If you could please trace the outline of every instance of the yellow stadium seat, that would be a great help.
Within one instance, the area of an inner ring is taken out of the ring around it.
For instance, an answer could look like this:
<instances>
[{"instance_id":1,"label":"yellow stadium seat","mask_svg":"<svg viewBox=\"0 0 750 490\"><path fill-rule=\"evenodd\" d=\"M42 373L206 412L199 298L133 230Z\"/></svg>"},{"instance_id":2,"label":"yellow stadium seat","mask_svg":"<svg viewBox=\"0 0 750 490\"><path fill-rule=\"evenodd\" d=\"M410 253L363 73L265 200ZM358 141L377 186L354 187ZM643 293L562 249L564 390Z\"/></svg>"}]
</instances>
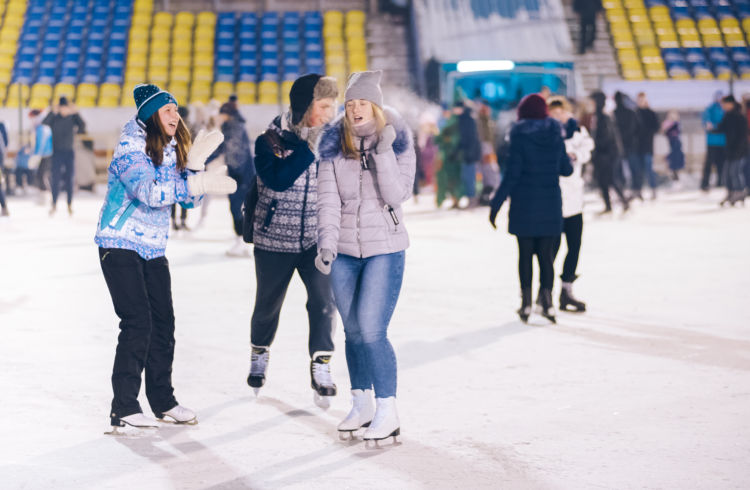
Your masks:
<instances>
[{"instance_id":1,"label":"yellow stadium seat","mask_svg":"<svg viewBox=\"0 0 750 490\"><path fill-rule=\"evenodd\" d=\"M198 25L195 30L195 39L203 39L207 40L209 39L213 40L215 36L215 27L212 25Z\"/></svg>"},{"instance_id":2,"label":"yellow stadium seat","mask_svg":"<svg viewBox=\"0 0 750 490\"><path fill-rule=\"evenodd\" d=\"M100 96L98 104L98 107L111 108L120 106L120 97L106 97Z\"/></svg>"},{"instance_id":3,"label":"yellow stadium seat","mask_svg":"<svg viewBox=\"0 0 750 490\"><path fill-rule=\"evenodd\" d=\"M171 59L171 66L174 70L174 68L186 68L191 67L191 57L188 55L174 55Z\"/></svg>"},{"instance_id":4,"label":"yellow stadium seat","mask_svg":"<svg viewBox=\"0 0 750 490\"><path fill-rule=\"evenodd\" d=\"M196 42L193 47L193 51L196 56L201 55L201 56L208 55L212 55L214 51L214 47L212 43L202 42Z\"/></svg>"},{"instance_id":5,"label":"yellow stadium seat","mask_svg":"<svg viewBox=\"0 0 750 490\"><path fill-rule=\"evenodd\" d=\"M628 17L631 23L635 24L638 23L649 23L650 19L648 13L645 9L634 9L629 11Z\"/></svg>"},{"instance_id":6,"label":"yellow stadium seat","mask_svg":"<svg viewBox=\"0 0 750 490\"><path fill-rule=\"evenodd\" d=\"M741 34L734 34L730 35L725 35L726 45L730 47L740 47L747 46L745 39Z\"/></svg>"},{"instance_id":7,"label":"yellow stadium seat","mask_svg":"<svg viewBox=\"0 0 750 490\"><path fill-rule=\"evenodd\" d=\"M0 55L0 70L8 69L12 69L14 65L14 60L12 56L4 55Z\"/></svg>"},{"instance_id":8,"label":"yellow stadium seat","mask_svg":"<svg viewBox=\"0 0 750 490\"><path fill-rule=\"evenodd\" d=\"M10 40L6 41L0 41L0 55L11 56L11 57L15 56L17 49L18 49L17 44L17 40Z\"/></svg>"},{"instance_id":9,"label":"yellow stadium seat","mask_svg":"<svg viewBox=\"0 0 750 490\"><path fill-rule=\"evenodd\" d=\"M671 18L669 8L663 5L658 5L650 8L649 13L650 17L653 22L665 21L669 21L671 24Z\"/></svg>"},{"instance_id":10,"label":"yellow stadium seat","mask_svg":"<svg viewBox=\"0 0 750 490\"><path fill-rule=\"evenodd\" d=\"M53 100L59 100L60 96L65 96L71 99L75 96L75 88L72 84L60 83L54 87L53 94Z\"/></svg>"},{"instance_id":11,"label":"yellow stadium seat","mask_svg":"<svg viewBox=\"0 0 750 490\"><path fill-rule=\"evenodd\" d=\"M341 26L337 25L324 25L323 30L323 36L325 39L332 38L341 38L343 34L343 30Z\"/></svg>"},{"instance_id":12,"label":"yellow stadium seat","mask_svg":"<svg viewBox=\"0 0 750 490\"><path fill-rule=\"evenodd\" d=\"M98 96L98 86L94 84L83 83L78 85L75 103L80 107L94 107Z\"/></svg>"},{"instance_id":13,"label":"yellow stadium seat","mask_svg":"<svg viewBox=\"0 0 750 490\"><path fill-rule=\"evenodd\" d=\"M238 98L238 102L241 104L255 104L256 102L257 88L255 83L251 82L241 81L236 83L236 91Z\"/></svg>"},{"instance_id":14,"label":"yellow stadium seat","mask_svg":"<svg viewBox=\"0 0 750 490\"><path fill-rule=\"evenodd\" d=\"M0 84L6 86L10 83L11 79L11 74L12 70L10 69L0 69ZM4 92L0 90L0 100L2 100L3 95L4 97Z\"/></svg>"},{"instance_id":15,"label":"yellow stadium seat","mask_svg":"<svg viewBox=\"0 0 750 490\"><path fill-rule=\"evenodd\" d=\"M183 11L177 13L175 17L175 26L187 26L192 27L195 22L195 15L191 12Z\"/></svg>"},{"instance_id":16,"label":"yellow stadium seat","mask_svg":"<svg viewBox=\"0 0 750 490\"><path fill-rule=\"evenodd\" d=\"M624 0L623 4L626 8L631 9L645 8L645 6L643 0Z\"/></svg>"},{"instance_id":17,"label":"yellow stadium seat","mask_svg":"<svg viewBox=\"0 0 750 490\"><path fill-rule=\"evenodd\" d=\"M190 93L190 98L191 102L200 102L207 103L210 97L211 86L210 82L206 82L198 83L194 82L191 86Z\"/></svg>"},{"instance_id":18,"label":"yellow stadium seat","mask_svg":"<svg viewBox=\"0 0 750 490\"><path fill-rule=\"evenodd\" d=\"M18 100L19 86L21 93L21 98L24 102L29 98L30 92L30 88L27 84L23 84L14 83L9 86L8 90L6 103L8 104L12 101L14 105L11 107L18 107Z\"/></svg>"},{"instance_id":19,"label":"yellow stadium seat","mask_svg":"<svg viewBox=\"0 0 750 490\"><path fill-rule=\"evenodd\" d=\"M715 79L713 74L710 70L702 68L697 68L694 74L694 78L697 80L713 80Z\"/></svg>"},{"instance_id":20,"label":"yellow stadium seat","mask_svg":"<svg viewBox=\"0 0 750 490\"><path fill-rule=\"evenodd\" d=\"M53 89L51 85L45 84L37 83L32 85L30 93L31 97L44 97L51 98L53 93Z\"/></svg>"},{"instance_id":21,"label":"yellow stadium seat","mask_svg":"<svg viewBox=\"0 0 750 490\"><path fill-rule=\"evenodd\" d=\"M702 37L703 45L707 47L723 47L724 43L723 39L720 33L716 33L714 34L704 34Z\"/></svg>"},{"instance_id":22,"label":"yellow stadium seat","mask_svg":"<svg viewBox=\"0 0 750 490\"><path fill-rule=\"evenodd\" d=\"M213 72L212 68L208 67L196 67L193 71L193 82L211 82L213 79Z\"/></svg>"},{"instance_id":23,"label":"yellow stadium seat","mask_svg":"<svg viewBox=\"0 0 750 490\"><path fill-rule=\"evenodd\" d=\"M364 38L349 38L346 43L348 51L357 51L366 52L366 42Z\"/></svg>"},{"instance_id":24,"label":"yellow stadium seat","mask_svg":"<svg viewBox=\"0 0 750 490\"><path fill-rule=\"evenodd\" d=\"M215 26L216 20L216 14L212 12L208 11L204 11L197 14L197 25L206 25L211 27Z\"/></svg>"},{"instance_id":25,"label":"yellow stadium seat","mask_svg":"<svg viewBox=\"0 0 750 490\"><path fill-rule=\"evenodd\" d=\"M323 13L323 17L324 25L329 24L342 25L343 23L344 16L342 12L337 10L329 10Z\"/></svg>"},{"instance_id":26,"label":"yellow stadium seat","mask_svg":"<svg viewBox=\"0 0 750 490\"><path fill-rule=\"evenodd\" d=\"M183 82L172 82L167 86L167 90L175 97L180 105L185 104L189 97L188 84Z\"/></svg>"},{"instance_id":27,"label":"yellow stadium seat","mask_svg":"<svg viewBox=\"0 0 750 490\"><path fill-rule=\"evenodd\" d=\"M347 24L364 24L366 17L364 11L360 10L349 10L345 15L345 20Z\"/></svg>"},{"instance_id":28,"label":"yellow stadium seat","mask_svg":"<svg viewBox=\"0 0 750 490\"><path fill-rule=\"evenodd\" d=\"M153 16L154 22L154 27L159 26L168 28L172 26L174 20L173 15L167 12L158 12Z\"/></svg>"},{"instance_id":29,"label":"yellow stadium seat","mask_svg":"<svg viewBox=\"0 0 750 490\"><path fill-rule=\"evenodd\" d=\"M259 104L279 104L279 86L277 82L269 81L261 81L258 86L259 98Z\"/></svg>"},{"instance_id":30,"label":"yellow stadium seat","mask_svg":"<svg viewBox=\"0 0 750 490\"><path fill-rule=\"evenodd\" d=\"M196 53L196 54L193 60L193 66L197 68L209 68L213 66L213 53Z\"/></svg>"},{"instance_id":31,"label":"yellow stadium seat","mask_svg":"<svg viewBox=\"0 0 750 490\"><path fill-rule=\"evenodd\" d=\"M234 83L229 82L216 82L213 86L213 98L222 102L228 100L229 96L235 93Z\"/></svg>"},{"instance_id":32,"label":"yellow stadium seat","mask_svg":"<svg viewBox=\"0 0 750 490\"><path fill-rule=\"evenodd\" d=\"M119 84L103 83L100 87L100 97L111 97L118 98L121 96L122 90Z\"/></svg>"},{"instance_id":33,"label":"yellow stadium seat","mask_svg":"<svg viewBox=\"0 0 750 490\"><path fill-rule=\"evenodd\" d=\"M365 38L365 30L360 26L353 26L347 25L344 31L344 35L347 39L358 38Z\"/></svg>"},{"instance_id":34,"label":"yellow stadium seat","mask_svg":"<svg viewBox=\"0 0 750 490\"><path fill-rule=\"evenodd\" d=\"M168 77L168 72L165 67L164 69L153 70L149 70L147 78L148 82L158 85L163 85L167 83Z\"/></svg>"},{"instance_id":35,"label":"yellow stadium seat","mask_svg":"<svg viewBox=\"0 0 750 490\"><path fill-rule=\"evenodd\" d=\"M165 45L168 50L170 39L170 32L166 29L154 29L151 33L151 49L158 48Z\"/></svg>"},{"instance_id":36,"label":"yellow stadium seat","mask_svg":"<svg viewBox=\"0 0 750 490\"><path fill-rule=\"evenodd\" d=\"M343 38L337 37L339 38L329 38L325 39L324 43L324 47L326 51L337 50L344 50L344 45Z\"/></svg>"},{"instance_id":37,"label":"yellow stadium seat","mask_svg":"<svg viewBox=\"0 0 750 490\"><path fill-rule=\"evenodd\" d=\"M611 24L626 24L630 21L628 21L627 13L622 9L614 9L606 11L606 16Z\"/></svg>"},{"instance_id":38,"label":"yellow stadium seat","mask_svg":"<svg viewBox=\"0 0 750 490\"><path fill-rule=\"evenodd\" d=\"M350 63L350 72L355 72L366 71L368 70L368 66L366 62L367 61L361 60L363 61L359 61L356 63Z\"/></svg>"},{"instance_id":39,"label":"yellow stadium seat","mask_svg":"<svg viewBox=\"0 0 750 490\"><path fill-rule=\"evenodd\" d=\"M744 31L750 35L750 17L746 17L746 18L742 20L742 26Z\"/></svg>"},{"instance_id":40,"label":"yellow stadium seat","mask_svg":"<svg viewBox=\"0 0 750 490\"><path fill-rule=\"evenodd\" d=\"M191 70L187 67L176 67L178 68L173 67L170 73L170 80L174 81L187 82L191 81Z\"/></svg>"}]
</instances>

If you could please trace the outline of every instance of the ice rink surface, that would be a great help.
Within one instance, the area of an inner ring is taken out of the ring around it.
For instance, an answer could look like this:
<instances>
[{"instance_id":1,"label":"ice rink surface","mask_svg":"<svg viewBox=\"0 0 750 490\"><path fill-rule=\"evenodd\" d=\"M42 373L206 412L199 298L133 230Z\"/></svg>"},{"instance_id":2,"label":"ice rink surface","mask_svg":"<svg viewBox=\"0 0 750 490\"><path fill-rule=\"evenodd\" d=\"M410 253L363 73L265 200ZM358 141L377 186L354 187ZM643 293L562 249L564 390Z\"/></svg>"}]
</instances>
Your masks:
<instances>
[{"instance_id":1,"label":"ice rink surface","mask_svg":"<svg viewBox=\"0 0 750 490\"><path fill-rule=\"evenodd\" d=\"M555 327L536 317L526 326L514 314L519 304L516 241L508 233L504 207L498 232L487 224L487 211L435 211L426 197L408 206L406 221L412 238L402 295L389 331L399 360L399 409L402 427L402 446L367 451L362 443L339 442L335 426L350 408L342 327L335 334L338 353L332 362L339 393L327 413L313 405L310 385L304 288L297 277L289 291L271 356L267 382L257 399L245 382L249 363L249 322L256 288L252 260L225 257L233 238L226 199L212 200L205 226L187 236L171 238L167 253L171 263L177 341L173 380L179 402L198 412L198 426L165 425L154 435L130 438L106 436L111 395L110 378L118 325L98 262L93 236L102 196L79 194L72 219L63 211L53 218L30 198L10 200L11 219L0 219L0 487L4 489L159 489L308 488L688 489L750 489L750 208L719 209L720 191L708 196L686 191L638 205L626 216L595 217L602 203L588 195L577 295L589 304L585 315L560 313Z\"/></svg>"}]
</instances>

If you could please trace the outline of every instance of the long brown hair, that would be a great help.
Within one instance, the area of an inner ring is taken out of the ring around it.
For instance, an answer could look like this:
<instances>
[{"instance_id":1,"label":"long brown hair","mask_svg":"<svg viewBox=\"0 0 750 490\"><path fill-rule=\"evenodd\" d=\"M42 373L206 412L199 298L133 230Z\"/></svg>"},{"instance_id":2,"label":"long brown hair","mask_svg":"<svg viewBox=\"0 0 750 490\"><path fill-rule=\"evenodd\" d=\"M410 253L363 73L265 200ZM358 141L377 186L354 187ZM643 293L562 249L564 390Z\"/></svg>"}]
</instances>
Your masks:
<instances>
[{"instance_id":1,"label":"long brown hair","mask_svg":"<svg viewBox=\"0 0 750 490\"><path fill-rule=\"evenodd\" d=\"M167 134L162 125L157 110L146 122L146 153L151 159L155 167L161 166L163 160L164 148L170 143L171 139ZM177 129L174 137L177 143L176 148L176 165L178 170L184 170L187 164L187 155L192 143L191 136L189 131L181 117L178 121Z\"/></svg>"},{"instance_id":2,"label":"long brown hair","mask_svg":"<svg viewBox=\"0 0 750 490\"><path fill-rule=\"evenodd\" d=\"M357 158L359 155L359 150L354 143L353 134L353 128L345 112L343 119L343 126L344 130L341 136L343 151L344 155L351 158ZM376 122L376 133L379 134L386 125L386 118L382 109L377 105L371 102L373 110L373 115Z\"/></svg>"}]
</instances>

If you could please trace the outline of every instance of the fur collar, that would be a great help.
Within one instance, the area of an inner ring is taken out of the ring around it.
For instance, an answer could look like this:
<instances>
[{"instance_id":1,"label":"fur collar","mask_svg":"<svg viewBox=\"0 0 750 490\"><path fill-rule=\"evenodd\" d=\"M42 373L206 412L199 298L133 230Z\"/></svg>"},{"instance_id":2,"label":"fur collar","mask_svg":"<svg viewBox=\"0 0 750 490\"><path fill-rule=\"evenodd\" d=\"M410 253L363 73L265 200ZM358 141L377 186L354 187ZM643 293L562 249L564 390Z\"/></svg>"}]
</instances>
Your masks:
<instances>
[{"instance_id":1,"label":"fur collar","mask_svg":"<svg viewBox=\"0 0 750 490\"><path fill-rule=\"evenodd\" d=\"M343 154L341 146L341 131L343 131L343 120L346 114L343 113L338 116L324 128L321 135L317 146L319 159L329 160L333 159ZM403 119L396 110L387 106L383 108L387 124L391 124L396 131L396 138L392 146L395 154L400 155L410 148L412 139L411 132Z\"/></svg>"}]
</instances>

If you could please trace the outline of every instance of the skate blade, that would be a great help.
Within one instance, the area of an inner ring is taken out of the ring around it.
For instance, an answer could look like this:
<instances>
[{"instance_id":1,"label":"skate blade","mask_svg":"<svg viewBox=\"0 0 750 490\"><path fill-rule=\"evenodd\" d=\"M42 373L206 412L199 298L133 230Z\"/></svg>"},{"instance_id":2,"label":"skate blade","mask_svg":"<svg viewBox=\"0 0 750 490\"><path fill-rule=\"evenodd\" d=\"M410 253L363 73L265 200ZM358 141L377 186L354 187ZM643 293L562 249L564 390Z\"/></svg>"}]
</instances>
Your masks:
<instances>
[{"instance_id":1,"label":"skate blade","mask_svg":"<svg viewBox=\"0 0 750 490\"><path fill-rule=\"evenodd\" d=\"M365 448L369 450L382 450L395 447L402 445L401 441L398 441L397 436L388 436L387 438L381 439L365 439Z\"/></svg>"},{"instance_id":2,"label":"skate blade","mask_svg":"<svg viewBox=\"0 0 750 490\"><path fill-rule=\"evenodd\" d=\"M197 417L187 421L179 421L169 416L164 417L166 418L157 418L158 421L166 424L175 425L197 425L198 421Z\"/></svg>"},{"instance_id":3,"label":"skate blade","mask_svg":"<svg viewBox=\"0 0 750 490\"><path fill-rule=\"evenodd\" d=\"M324 410L330 409L331 404L331 398L333 397L322 396L315 392L313 396L313 400L316 406Z\"/></svg>"},{"instance_id":4,"label":"skate blade","mask_svg":"<svg viewBox=\"0 0 750 490\"><path fill-rule=\"evenodd\" d=\"M260 390L260 388L253 388L253 390L255 397L258 397Z\"/></svg>"},{"instance_id":5,"label":"skate blade","mask_svg":"<svg viewBox=\"0 0 750 490\"><path fill-rule=\"evenodd\" d=\"M149 436L158 434L158 427L140 427L130 426L126 424L125 426L111 426L111 431L105 431L104 434L107 435L121 437L136 437Z\"/></svg>"}]
</instances>

